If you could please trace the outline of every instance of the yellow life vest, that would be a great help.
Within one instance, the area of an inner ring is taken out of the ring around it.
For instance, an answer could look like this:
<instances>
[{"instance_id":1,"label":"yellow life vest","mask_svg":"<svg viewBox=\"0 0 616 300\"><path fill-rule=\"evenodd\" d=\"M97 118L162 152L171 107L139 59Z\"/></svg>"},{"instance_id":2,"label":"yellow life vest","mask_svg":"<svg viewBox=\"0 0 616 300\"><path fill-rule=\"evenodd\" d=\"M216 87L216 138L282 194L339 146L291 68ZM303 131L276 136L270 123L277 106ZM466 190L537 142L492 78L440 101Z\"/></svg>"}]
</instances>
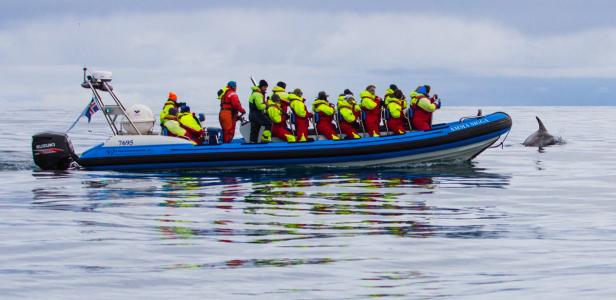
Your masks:
<instances>
[{"instance_id":1,"label":"yellow life vest","mask_svg":"<svg viewBox=\"0 0 616 300\"><path fill-rule=\"evenodd\" d=\"M282 111L279 103L277 103L271 100L268 100L268 105L267 112L268 116L272 122L278 124L282 122Z\"/></svg>"},{"instance_id":2,"label":"yellow life vest","mask_svg":"<svg viewBox=\"0 0 616 300\"><path fill-rule=\"evenodd\" d=\"M392 96L388 98L386 102L387 108L390 114L393 118L400 118L401 116L402 111L406 105L405 106L405 101Z\"/></svg>"},{"instance_id":3,"label":"yellow life vest","mask_svg":"<svg viewBox=\"0 0 616 300\"><path fill-rule=\"evenodd\" d=\"M366 109L369 110L375 109L377 107L376 96L366 90L365 90L360 93L361 101L361 107Z\"/></svg>"},{"instance_id":4,"label":"yellow life vest","mask_svg":"<svg viewBox=\"0 0 616 300\"><path fill-rule=\"evenodd\" d=\"M289 102L288 98L289 94L286 92L284 88L277 86L275 86L272 90L273 94L276 94L280 96L281 101L288 102Z\"/></svg>"},{"instance_id":5,"label":"yellow life vest","mask_svg":"<svg viewBox=\"0 0 616 300\"><path fill-rule=\"evenodd\" d=\"M180 124L177 120L173 119L169 119L165 122L164 126L168 131L174 135L178 136L185 137L187 132L184 128L182 128Z\"/></svg>"},{"instance_id":6,"label":"yellow life vest","mask_svg":"<svg viewBox=\"0 0 616 300\"><path fill-rule=\"evenodd\" d=\"M251 86L252 92L248 100L250 105L254 105L258 111L264 112L265 111L267 106L265 97L261 90L258 86L253 86L252 88Z\"/></svg>"},{"instance_id":7,"label":"yellow life vest","mask_svg":"<svg viewBox=\"0 0 616 300\"><path fill-rule=\"evenodd\" d=\"M178 116L178 120L180 124L191 129L195 131L199 131L203 129L202 128L198 121L195 119L194 114L189 112L184 112L186 113L180 113Z\"/></svg>"},{"instance_id":8,"label":"yellow life vest","mask_svg":"<svg viewBox=\"0 0 616 300\"><path fill-rule=\"evenodd\" d=\"M169 115L169 110L176 107L176 102L171 100L167 100L164 105L159 115L160 119L160 124L163 125L164 125L165 122Z\"/></svg>"},{"instance_id":9,"label":"yellow life vest","mask_svg":"<svg viewBox=\"0 0 616 300\"><path fill-rule=\"evenodd\" d=\"M317 113L321 112L329 116L333 115L335 111L334 109L327 100L317 99L312 105L313 112Z\"/></svg>"},{"instance_id":10,"label":"yellow life vest","mask_svg":"<svg viewBox=\"0 0 616 300\"><path fill-rule=\"evenodd\" d=\"M307 113L306 108L304 102L304 98L298 96L294 94L290 94L288 95L288 99L290 102L290 106L296 116L303 118L306 117Z\"/></svg>"},{"instance_id":11,"label":"yellow life vest","mask_svg":"<svg viewBox=\"0 0 616 300\"><path fill-rule=\"evenodd\" d=\"M354 112L358 112L362 109L355 103L356 102L346 99L343 95L339 96L337 106L338 104L338 110L344 119L346 121L350 123L355 122L357 119L354 113Z\"/></svg>"}]
</instances>

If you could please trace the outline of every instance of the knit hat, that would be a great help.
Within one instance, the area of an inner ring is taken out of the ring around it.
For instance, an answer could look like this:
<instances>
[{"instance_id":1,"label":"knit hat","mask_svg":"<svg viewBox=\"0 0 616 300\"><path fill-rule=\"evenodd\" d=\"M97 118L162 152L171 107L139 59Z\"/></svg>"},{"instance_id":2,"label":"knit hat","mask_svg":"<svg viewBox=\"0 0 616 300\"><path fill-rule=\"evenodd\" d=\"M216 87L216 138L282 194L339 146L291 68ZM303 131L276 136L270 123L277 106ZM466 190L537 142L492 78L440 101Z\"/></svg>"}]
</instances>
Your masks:
<instances>
[{"instance_id":1,"label":"knit hat","mask_svg":"<svg viewBox=\"0 0 616 300\"><path fill-rule=\"evenodd\" d=\"M327 95L325 91L320 91L318 94L317 99L326 100L328 99L326 98L330 95Z\"/></svg>"},{"instance_id":2,"label":"knit hat","mask_svg":"<svg viewBox=\"0 0 616 300\"><path fill-rule=\"evenodd\" d=\"M281 100L280 96L278 94L274 94L271 96L271 100L275 102L280 102Z\"/></svg>"},{"instance_id":3,"label":"knit hat","mask_svg":"<svg viewBox=\"0 0 616 300\"><path fill-rule=\"evenodd\" d=\"M190 107L185 105L181 107L180 110L182 113L186 112L190 112Z\"/></svg>"},{"instance_id":4,"label":"knit hat","mask_svg":"<svg viewBox=\"0 0 616 300\"><path fill-rule=\"evenodd\" d=\"M349 90L351 89L345 89L343 93L343 95L353 95L353 93Z\"/></svg>"},{"instance_id":5,"label":"knit hat","mask_svg":"<svg viewBox=\"0 0 616 300\"><path fill-rule=\"evenodd\" d=\"M178 109L176 108L170 108L169 111L169 115L170 115L174 116L178 114Z\"/></svg>"},{"instance_id":6,"label":"knit hat","mask_svg":"<svg viewBox=\"0 0 616 300\"><path fill-rule=\"evenodd\" d=\"M397 85L393 84L392 83L389 87L390 89L394 91L398 90L398 89Z\"/></svg>"},{"instance_id":7,"label":"knit hat","mask_svg":"<svg viewBox=\"0 0 616 300\"><path fill-rule=\"evenodd\" d=\"M234 89L237 87L237 83L234 81L230 81L227 83L227 87L228 86Z\"/></svg>"},{"instance_id":8,"label":"knit hat","mask_svg":"<svg viewBox=\"0 0 616 300\"><path fill-rule=\"evenodd\" d=\"M263 79L259 81L259 83L258 87L267 87L268 85L268 83Z\"/></svg>"},{"instance_id":9,"label":"knit hat","mask_svg":"<svg viewBox=\"0 0 616 300\"><path fill-rule=\"evenodd\" d=\"M177 101L177 95L173 92L169 92L168 97L168 99L173 101Z\"/></svg>"},{"instance_id":10,"label":"knit hat","mask_svg":"<svg viewBox=\"0 0 616 300\"><path fill-rule=\"evenodd\" d=\"M278 86L284 89L286 88L286 83L281 81L277 83L277 87Z\"/></svg>"},{"instance_id":11,"label":"knit hat","mask_svg":"<svg viewBox=\"0 0 616 300\"><path fill-rule=\"evenodd\" d=\"M303 94L302 90L298 88L297 88L293 90L293 94L297 95L297 96L301 97Z\"/></svg>"}]
</instances>

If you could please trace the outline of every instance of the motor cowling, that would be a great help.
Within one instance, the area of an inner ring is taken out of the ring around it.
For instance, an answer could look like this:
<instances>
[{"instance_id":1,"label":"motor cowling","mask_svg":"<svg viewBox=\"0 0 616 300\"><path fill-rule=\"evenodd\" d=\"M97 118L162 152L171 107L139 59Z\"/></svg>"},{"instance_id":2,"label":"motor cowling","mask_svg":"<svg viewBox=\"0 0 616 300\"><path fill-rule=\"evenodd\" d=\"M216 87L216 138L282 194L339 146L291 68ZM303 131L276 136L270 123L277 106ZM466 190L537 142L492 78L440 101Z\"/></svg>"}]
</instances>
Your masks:
<instances>
[{"instance_id":1,"label":"motor cowling","mask_svg":"<svg viewBox=\"0 0 616 300\"><path fill-rule=\"evenodd\" d=\"M32 140L32 146L33 158L36 165L43 170L64 170L69 168L78 158L74 151L69 138L66 133L52 132L44 132L33 135Z\"/></svg>"}]
</instances>

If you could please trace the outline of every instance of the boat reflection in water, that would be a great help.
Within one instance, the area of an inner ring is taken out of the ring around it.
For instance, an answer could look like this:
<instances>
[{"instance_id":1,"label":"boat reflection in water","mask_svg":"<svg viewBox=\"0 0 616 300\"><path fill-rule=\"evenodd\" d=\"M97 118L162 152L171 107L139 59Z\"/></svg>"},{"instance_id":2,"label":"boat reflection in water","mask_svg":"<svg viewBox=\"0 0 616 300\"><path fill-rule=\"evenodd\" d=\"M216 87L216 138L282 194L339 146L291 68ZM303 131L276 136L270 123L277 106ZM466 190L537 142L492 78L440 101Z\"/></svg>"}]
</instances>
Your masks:
<instances>
[{"instance_id":1,"label":"boat reflection in water","mask_svg":"<svg viewBox=\"0 0 616 300\"><path fill-rule=\"evenodd\" d=\"M392 236L404 238L499 238L505 231L482 221L501 218L506 216L492 208L464 204L464 188L479 188L497 190L509 186L510 176L488 172L471 164L436 166L419 169L383 169L345 170L275 169L244 172L118 173L75 172L62 174L41 172L33 173L42 185L32 190L34 197L32 208L86 213L75 219L84 232L99 233L104 232L118 239L143 239L157 241L165 246L197 246L218 249L215 245L270 244L289 249L344 247L345 238ZM284 254L274 258L246 257L230 257L216 261L201 262L197 261L159 266L159 268L227 268L273 266L290 266L298 264L328 264L336 261L358 259L353 257L317 256L295 258ZM75 186L57 187L51 183L60 175L65 183L69 178Z\"/></svg>"},{"instance_id":2,"label":"boat reflection in water","mask_svg":"<svg viewBox=\"0 0 616 300\"><path fill-rule=\"evenodd\" d=\"M158 206L149 216L156 215L164 239L214 237L220 242L268 243L304 239L321 239L342 236L369 235L391 235L422 238L432 236L461 237L495 236L496 232L482 230L480 225L466 224L451 226L431 224L435 218L483 213L481 208L440 206L432 195L440 190L481 187L497 189L507 187L510 176L490 173L471 165L434 167L423 169L347 170L341 173L330 170L262 170L251 174L232 172L216 172L145 174L117 174L84 180L83 184L88 202L87 209L95 210L103 205L130 208L130 214L139 215L139 206ZM34 191L42 195L45 191Z\"/></svg>"}]
</instances>

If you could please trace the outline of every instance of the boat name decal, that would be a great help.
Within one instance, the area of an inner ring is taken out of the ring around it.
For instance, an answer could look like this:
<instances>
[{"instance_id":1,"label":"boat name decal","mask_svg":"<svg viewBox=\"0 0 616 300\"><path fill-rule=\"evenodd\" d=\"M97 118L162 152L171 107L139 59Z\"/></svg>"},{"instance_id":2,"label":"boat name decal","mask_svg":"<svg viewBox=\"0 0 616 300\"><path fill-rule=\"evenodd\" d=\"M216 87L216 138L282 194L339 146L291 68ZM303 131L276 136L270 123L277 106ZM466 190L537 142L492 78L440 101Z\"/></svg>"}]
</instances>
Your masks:
<instances>
[{"instance_id":1,"label":"boat name decal","mask_svg":"<svg viewBox=\"0 0 616 300\"><path fill-rule=\"evenodd\" d=\"M134 141L132 140L118 140L119 147L120 146L130 146L134 145Z\"/></svg>"},{"instance_id":2,"label":"boat name decal","mask_svg":"<svg viewBox=\"0 0 616 300\"><path fill-rule=\"evenodd\" d=\"M456 125L451 126L450 128L451 132L466 129L483 124L489 122L487 119L483 118L466 123L463 123Z\"/></svg>"}]
</instances>

